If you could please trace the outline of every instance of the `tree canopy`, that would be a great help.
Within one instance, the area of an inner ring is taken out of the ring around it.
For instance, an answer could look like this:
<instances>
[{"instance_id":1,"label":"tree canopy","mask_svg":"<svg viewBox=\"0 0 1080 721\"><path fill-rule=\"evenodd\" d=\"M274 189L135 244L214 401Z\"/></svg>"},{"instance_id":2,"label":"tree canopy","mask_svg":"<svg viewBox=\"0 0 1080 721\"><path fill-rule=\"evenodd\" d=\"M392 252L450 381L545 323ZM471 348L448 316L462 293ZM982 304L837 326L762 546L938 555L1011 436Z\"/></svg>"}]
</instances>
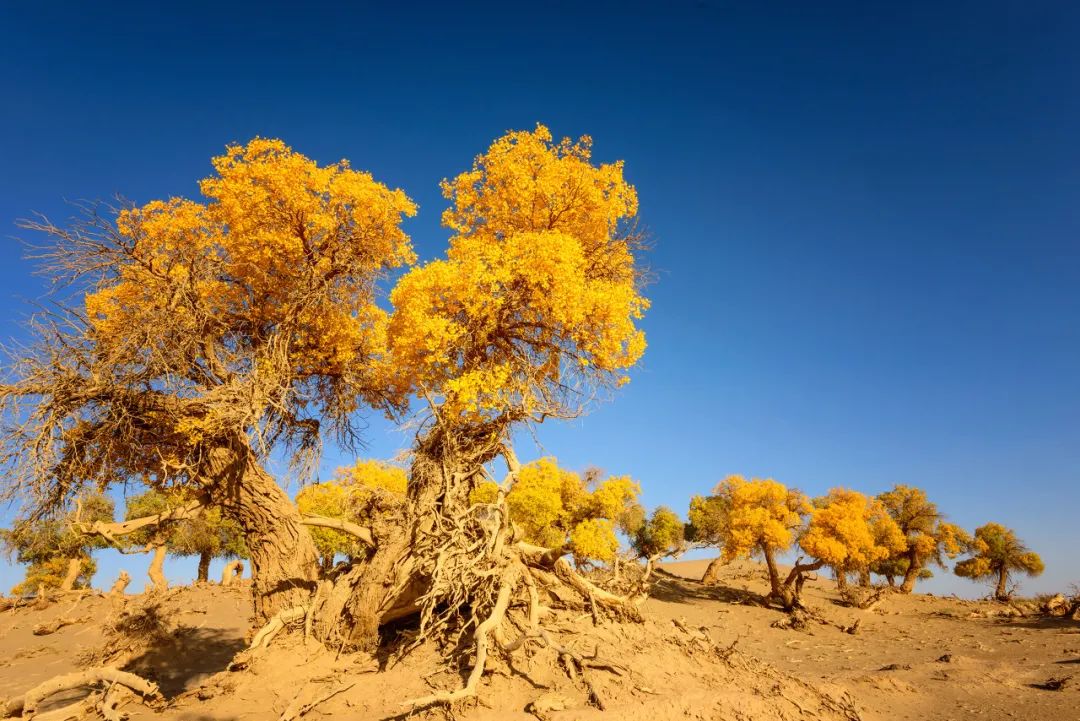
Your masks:
<instances>
[{"instance_id":1,"label":"tree canopy","mask_svg":"<svg viewBox=\"0 0 1080 721\"><path fill-rule=\"evenodd\" d=\"M1044 565L1039 555L1028 548L1016 535L1014 531L997 523L988 523L976 529L970 548L971 556L957 563L954 570L957 575L975 580L984 579L992 579L995 583L995 598L1006 601L1009 596L1008 580L1011 573L1015 572L1037 577L1044 571Z\"/></svg>"},{"instance_id":2,"label":"tree canopy","mask_svg":"<svg viewBox=\"0 0 1080 721\"><path fill-rule=\"evenodd\" d=\"M904 579L900 589L907 593L911 593L917 578L925 577L931 563L944 567L946 558L954 557L964 550L970 540L966 532L959 527L946 521L934 503L930 501L923 489L897 484L892 490L880 494L877 499L897 525L905 539L904 546L888 558L882 560L877 568L882 571L902 570Z\"/></svg>"},{"instance_id":3,"label":"tree canopy","mask_svg":"<svg viewBox=\"0 0 1080 721\"><path fill-rule=\"evenodd\" d=\"M846 574L854 572L868 572L873 564L903 550L906 546L900 529L879 502L868 499L863 493L843 488L830 489L826 496L814 499L807 528L799 540L800 547L809 555L834 569L839 584L844 585Z\"/></svg>"},{"instance_id":4,"label":"tree canopy","mask_svg":"<svg viewBox=\"0 0 1080 721\"><path fill-rule=\"evenodd\" d=\"M0 540L6 552L18 562L27 566L25 579L11 590L16 595L35 591L40 587L47 589L88 587L96 568L91 553L106 546L104 539L79 532L75 526L76 522L113 521L114 505L111 499L101 493L85 493L77 499L77 507L65 513L43 518L26 518L17 520L10 529L0 529Z\"/></svg>"}]
</instances>

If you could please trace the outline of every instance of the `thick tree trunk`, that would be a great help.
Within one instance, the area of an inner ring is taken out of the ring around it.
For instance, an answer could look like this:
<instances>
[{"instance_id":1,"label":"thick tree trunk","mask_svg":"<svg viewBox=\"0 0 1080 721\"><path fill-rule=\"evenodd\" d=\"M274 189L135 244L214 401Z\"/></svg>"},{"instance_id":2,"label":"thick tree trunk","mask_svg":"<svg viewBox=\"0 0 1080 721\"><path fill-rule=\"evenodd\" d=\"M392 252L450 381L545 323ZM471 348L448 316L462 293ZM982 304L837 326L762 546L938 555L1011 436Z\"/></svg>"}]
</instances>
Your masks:
<instances>
[{"instance_id":1,"label":"thick tree trunk","mask_svg":"<svg viewBox=\"0 0 1080 721\"><path fill-rule=\"evenodd\" d=\"M319 559L309 532L302 524L299 511L276 481L260 465L254 453L244 444L237 442L234 448L220 447L212 451L207 475L218 482L213 491L228 516L234 519L243 529L252 567L255 622L261 626L278 612L310 602L318 577Z\"/></svg>"},{"instance_id":2,"label":"thick tree trunk","mask_svg":"<svg viewBox=\"0 0 1080 721\"><path fill-rule=\"evenodd\" d=\"M1003 565L999 572L995 593L995 598L1000 601L1005 601L1009 600L1007 588L1008 571Z\"/></svg>"},{"instance_id":3,"label":"thick tree trunk","mask_svg":"<svg viewBox=\"0 0 1080 721\"><path fill-rule=\"evenodd\" d=\"M917 558L914 553L909 555L909 564L904 576L900 589L902 593L908 594L912 593L921 568Z\"/></svg>"},{"instance_id":4,"label":"thick tree trunk","mask_svg":"<svg viewBox=\"0 0 1080 721\"><path fill-rule=\"evenodd\" d=\"M871 575L869 569L865 568L861 568L859 572L859 585L864 588L870 588L872 585Z\"/></svg>"},{"instance_id":5,"label":"thick tree trunk","mask_svg":"<svg viewBox=\"0 0 1080 721\"><path fill-rule=\"evenodd\" d=\"M896 580L894 576L886 573L885 577L887 582L890 587L896 587Z\"/></svg>"},{"instance_id":6,"label":"thick tree trunk","mask_svg":"<svg viewBox=\"0 0 1080 721\"><path fill-rule=\"evenodd\" d=\"M841 593L846 591L848 588L847 573L839 568L834 570L837 588Z\"/></svg>"},{"instance_id":7,"label":"thick tree trunk","mask_svg":"<svg viewBox=\"0 0 1080 721\"><path fill-rule=\"evenodd\" d=\"M69 558L66 574L60 586L60 591L69 591L73 589L76 582L81 571L83 562L82 558Z\"/></svg>"},{"instance_id":8,"label":"thick tree trunk","mask_svg":"<svg viewBox=\"0 0 1080 721\"><path fill-rule=\"evenodd\" d=\"M209 569L212 557L211 553L203 551L200 555L198 567L197 580L199 582L207 582L209 575Z\"/></svg>"},{"instance_id":9,"label":"thick tree trunk","mask_svg":"<svg viewBox=\"0 0 1080 721\"><path fill-rule=\"evenodd\" d=\"M164 562L167 549L165 545L159 545L154 547L152 559L148 570L148 574L153 586L153 590L158 591L165 591L168 587L168 583L163 571Z\"/></svg>"}]
</instances>

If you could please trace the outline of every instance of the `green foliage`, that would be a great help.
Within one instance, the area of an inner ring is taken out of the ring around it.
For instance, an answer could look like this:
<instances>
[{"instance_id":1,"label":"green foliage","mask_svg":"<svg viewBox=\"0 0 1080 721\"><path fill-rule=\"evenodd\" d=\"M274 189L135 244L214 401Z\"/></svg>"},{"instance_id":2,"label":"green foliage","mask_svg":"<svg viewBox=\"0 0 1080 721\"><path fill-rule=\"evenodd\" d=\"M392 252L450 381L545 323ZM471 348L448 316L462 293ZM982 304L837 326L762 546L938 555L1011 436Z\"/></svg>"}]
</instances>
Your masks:
<instances>
[{"instance_id":1,"label":"green foliage","mask_svg":"<svg viewBox=\"0 0 1080 721\"><path fill-rule=\"evenodd\" d=\"M975 579L996 579L998 583L998 596L1004 595L1006 582L1010 573L1017 572L1032 576L1038 576L1044 571L1044 565L1039 555L1029 549L1016 535L1014 531L996 523L988 523L976 529L970 548L971 556L957 563L954 570L957 576Z\"/></svg>"},{"instance_id":2,"label":"green foliage","mask_svg":"<svg viewBox=\"0 0 1080 721\"><path fill-rule=\"evenodd\" d=\"M636 532L633 536L633 547L640 557L647 558L654 558L672 555L681 551L685 546L686 526L676 513L669 508L662 506L655 509L649 518L639 525Z\"/></svg>"},{"instance_id":3,"label":"green foliage","mask_svg":"<svg viewBox=\"0 0 1080 721\"><path fill-rule=\"evenodd\" d=\"M177 557L208 555L213 558L248 557L242 530L236 522L224 517L220 509L216 507L205 508L197 517L173 521L160 526L141 529L127 536L128 544L141 546L163 544L167 546L169 555ZM151 489L126 499L125 521L161 513L183 505L190 500L189 495L181 491L167 492Z\"/></svg>"},{"instance_id":4,"label":"green foliage","mask_svg":"<svg viewBox=\"0 0 1080 721\"><path fill-rule=\"evenodd\" d=\"M69 559L82 559L82 569L76 583L78 587L88 586L96 567L89 554L108 545L100 536L82 534L73 527L74 522L92 523L96 521L113 522L114 506L112 500L100 493L88 493L79 497L75 508L60 516L33 520L29 519L17 520L10 529L0 529L0 541L6 553L16 561L28 566L25 580L13 589L13 593L32 592L42 583L47 589L59 587L67 573Z\"/></svg>"}]
</instances>

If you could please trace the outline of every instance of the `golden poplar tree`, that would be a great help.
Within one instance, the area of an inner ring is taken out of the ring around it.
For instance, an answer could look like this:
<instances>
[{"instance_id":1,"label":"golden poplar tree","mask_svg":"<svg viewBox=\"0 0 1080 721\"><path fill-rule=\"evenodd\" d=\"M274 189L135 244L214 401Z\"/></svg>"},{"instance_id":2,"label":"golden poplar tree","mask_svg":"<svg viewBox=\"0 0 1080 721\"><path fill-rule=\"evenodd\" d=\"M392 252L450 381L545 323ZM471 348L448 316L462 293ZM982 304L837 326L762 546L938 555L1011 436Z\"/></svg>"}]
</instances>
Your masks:
<instances>
[{"instance_id":1,"label":"golden poplar tree","mask_svg":"<svg viewBox=\"0 0 1080 721\"><path fill-rule=\"evenodd\" d=\"M845 588L847 575L853 573L868 574L871 565L905 549L904 537L899 528L880 503L867 498L863 493L843 488L830 489L826 496L814 499L807 528L799 540L800 547L809 555L833 569L839 588Z\"/></svg>"},{"instance_id":2,"label":"golden poplar tree","mask_svg":"<svg viewBox=\"0 0 1080 721\"><path fill-rule=\"evenodd\" d=\"M902 575L903 579L900 589L905 593L911 593L917 579L930 574L929 564L945 567L945 558L953 558L964 550L970 542L969 536L963 529L946 521L934 503L930 501L923 489L902 485L897 485L892 489L879 495L877 499L897 525L905 538L903 547L875 565L875 569L887 575Z\"/></svg>"},{"instance_id":3,"label":"golden poplar tree","mask_svg":"<svg viewBox=\"0 0 1080 721\"><path fill-rule=\"evenodd\" d=\"M1013 530L996 523L988 523L976 529L970 548L971 557L962 560L956 564L954 571L957 575L975 580L988 579L995 583L994 599L1005 601L1009 599L1008 583L1010 575L1015 572L1034 577L1040 575L1045 568L1040 556L1031 550L1018 538Z\"/></svg>"}]
</instances>

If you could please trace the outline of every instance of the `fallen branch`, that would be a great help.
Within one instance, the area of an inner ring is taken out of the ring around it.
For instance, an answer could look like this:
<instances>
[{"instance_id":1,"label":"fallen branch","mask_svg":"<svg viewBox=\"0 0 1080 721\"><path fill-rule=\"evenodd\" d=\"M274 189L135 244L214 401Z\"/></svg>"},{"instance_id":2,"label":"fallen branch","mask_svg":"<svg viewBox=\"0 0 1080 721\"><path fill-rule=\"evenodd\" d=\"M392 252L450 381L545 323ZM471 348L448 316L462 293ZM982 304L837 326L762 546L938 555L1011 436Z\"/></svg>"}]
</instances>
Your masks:
<instances>
[{"instance_id":1,"label":"fallen branch","mask_svg":"<svg viewBox=\"0 0 1080 721\"><path fill-rule=\"evenodd\" d=\"M61 617L49 622L46 622L35 625L32 629L32 633L36 636L49 635L54 633L66 626L85 622L89 620L89 617Z\"/></svg>"},{"instance_id":2,"label":"fallen branch","mask_svg":"<svg viewBox=\"0 0 1080 721\"><path fill-rule=\"evenodd\" d=\"M292 721L304 715L331 698L355 686L355 681L337 687L317 698L305 703L297 705L297 702L301 696L299 693L287 709L283 712L278 721Z\"/></svg>"},{"instance_id":3,"label":"fallen branch","mask_svg":"<svg viewBox=\"0 0 1080 721\"><path fill-rule=\"evenodd\" d=\"M4 717L10 717L21 713L24 718L33 715L42 701L58 693L69 690L103 683L120 684L127 687L145 698L156 698L160 696L157 685L134 674L111 667L101 667L55 677L36 686L21 696L9 700L4 706Z\"/></svg>"}]
</instances>

